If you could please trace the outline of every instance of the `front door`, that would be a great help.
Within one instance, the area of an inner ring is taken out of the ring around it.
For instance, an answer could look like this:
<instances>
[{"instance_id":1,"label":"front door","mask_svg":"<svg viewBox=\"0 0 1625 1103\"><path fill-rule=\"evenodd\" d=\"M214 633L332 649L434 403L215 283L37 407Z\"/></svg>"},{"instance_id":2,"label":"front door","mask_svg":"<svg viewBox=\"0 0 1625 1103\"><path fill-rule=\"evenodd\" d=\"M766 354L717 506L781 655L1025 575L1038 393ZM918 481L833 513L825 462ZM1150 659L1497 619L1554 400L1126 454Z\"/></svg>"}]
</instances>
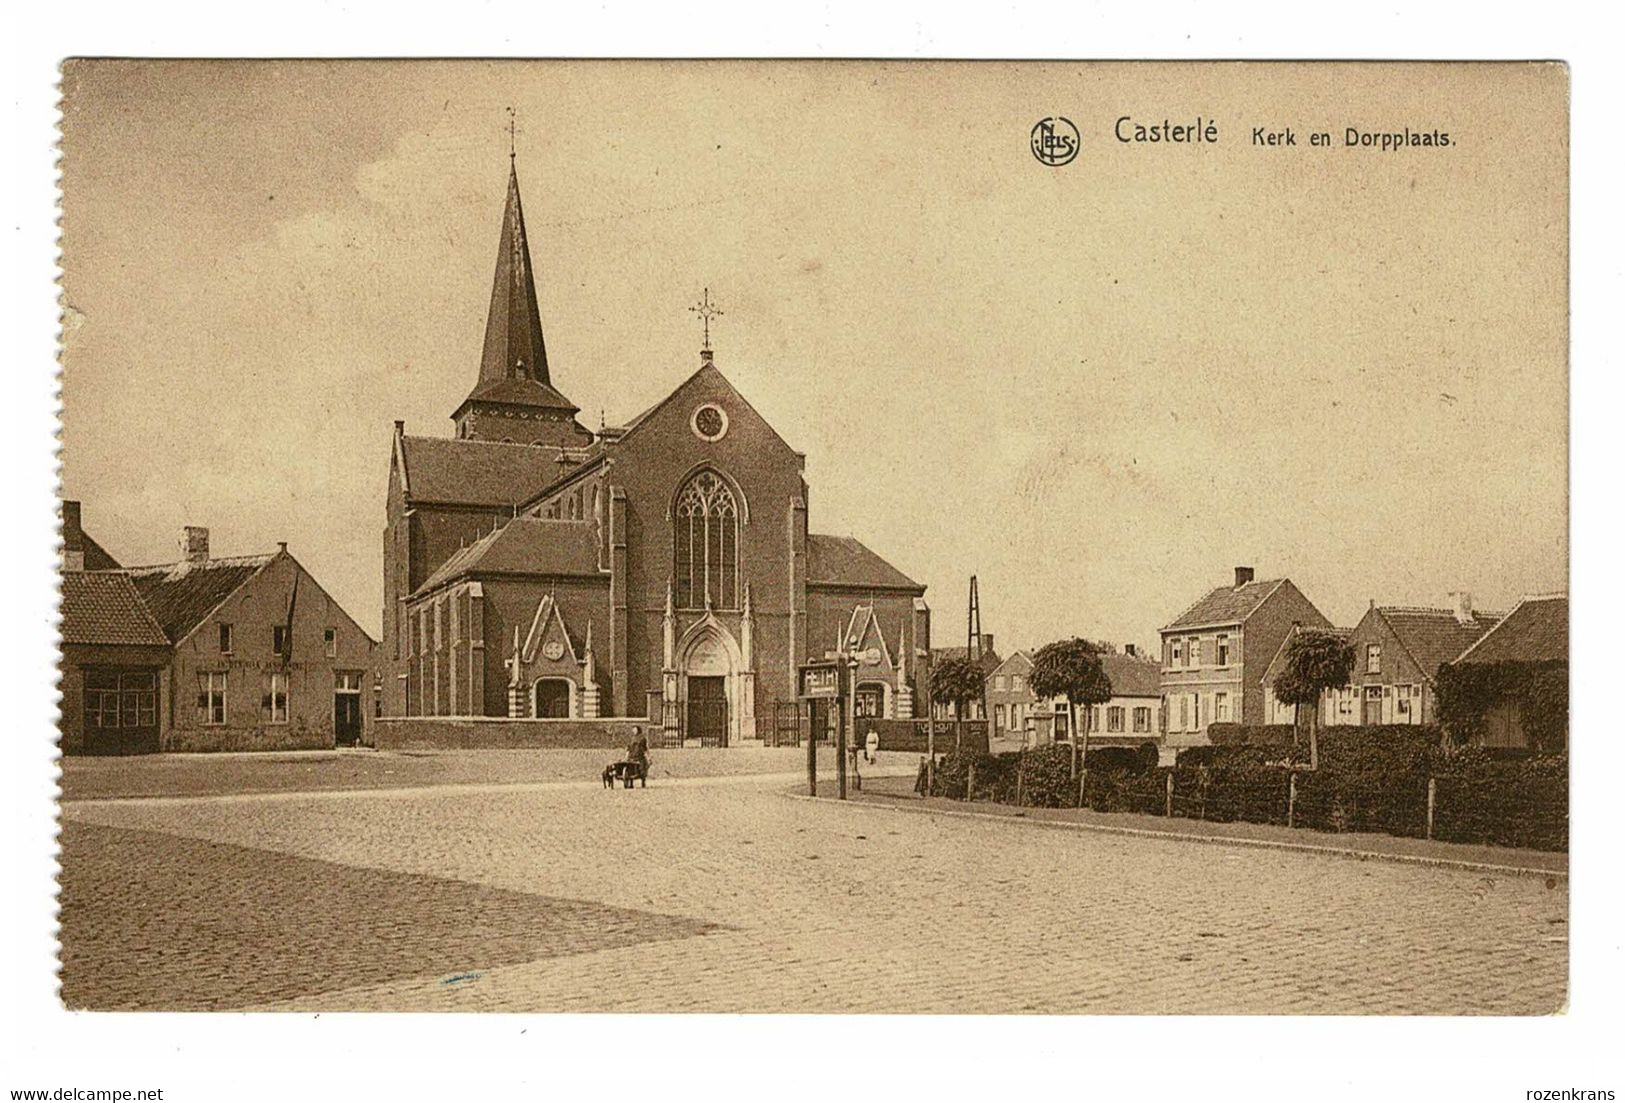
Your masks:
<instances>
[{"instance_id":1,"label":"front door","mask_svg":"<svg viewBox=\"0 0 1625 1103\"><path fill-rule=\"evenodd\" d=\"M698 740L700 747L723 747L727 746L728 708L724 676L688 676L686 740Z\"/></svg>"},{"instance_id":2,"label":"front door","mask_svg":"<svg viewBox=\"0 0 1625 1103\"><path fill-rule=\"evenodd\" d=\"M1364 692L1363 712L1362 723L1367 726L1374 726L1382 724L1382 686L1367 686Z\"/></svg>"},{"instance_id":3,"label":"front door","mask_svg":"<svg viewBox=\"0 0 1625 1103\"><path fill-rule=\"evenodd\" d=\"M362 733L361 702L361 674L352 672L337 672L335 676L334 711L334 725L335 743L339 746L354 746L360 742Z\"/></svg>"}]
</instances>

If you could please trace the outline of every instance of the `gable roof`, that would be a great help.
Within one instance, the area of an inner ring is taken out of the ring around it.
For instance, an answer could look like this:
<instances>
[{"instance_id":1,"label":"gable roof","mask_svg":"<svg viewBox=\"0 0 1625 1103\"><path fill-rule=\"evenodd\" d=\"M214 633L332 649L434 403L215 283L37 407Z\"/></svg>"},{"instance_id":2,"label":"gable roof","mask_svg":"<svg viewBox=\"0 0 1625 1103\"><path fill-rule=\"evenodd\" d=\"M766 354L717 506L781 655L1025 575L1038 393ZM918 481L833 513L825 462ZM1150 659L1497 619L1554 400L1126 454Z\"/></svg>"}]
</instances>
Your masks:
<instances>
[{"instance_id":1,"label":"gable roof","mask_svg":"<svg viewBox=\"0 0 1625 1103\"><path fill-rule=\"evenodd\" d=\"M1033 664L1033 651L1023 649L1013 652L998 665L993 672L998 673L1014 672L1018 667L1029 671ZM958 650L962 655L965 649L961 648Z\"/></svg>"},{"instance_id":2,"label":"gable roof","mask_svg":"<svg viewBox=\"0 0 1625 1103\"><path fill-rule=\"evenodd\" d=\"M1287 580L1281 579L1248 582L1240 586L1223 586L1213 589L1164 627L1161 631L1243 623Z\"/></svg>"},{"instance_id":3,"label":"gable roof","mask_svg":"<svg viewBox=\"0 0 1625 1103\"><path fill-rule=\"evenodd\" d=\"M147 608L131 579L124 573L71 571L62 575L61 608L61 636L63 644L98 644L168 646L170 642L163 629Z\"/></svg>"},{"instance_id":4,"label":"gable roof","mask_svg":"<svg viewBox=\"0 0 1625 1103\"><path fill-rule=\"evenodd\" d=\"M1108 678L1115 696L1155 697L1161 695L1161 663L1119 653L1107 653L1100 656L1101 664Z\"/></svg>"},{"instance_id":5,"label":"gable roof","mask_svg":"<svg viewBox=\"0 0 1625 1103\"><path fill-rule=\"evenodd\" d=\"M406 497L413 501L432 501L491 506L514 506L533 496L543 486L558 477L561 449L551 446L446 438L401 436L401 442L405 471Z\"/></svg>"},{"instance_id":6,"label":"gable roof","mask_svg":"<svg viewBox=\"0 0 1625 1103\"><path fill-rule=\"evenodd\" d=\"M923 593L925 587L911 579L853 537L815 534L808 534L807 579L809 584L838 585L878 589L903 589Z\"/></svg>"},{"instance_id":7,"label":"gable roof","mask_svg":"<svg viewBox=\"0 0 1625 1103\"><path fill-rule=\"evenodd\" d=\"M1568 598L1566 594L1524 598L1512 611L1457 658L1456 663L1532 662L1566 661L1568 657Z\"/></svg>"},{"instance_id":8,"label":"gable roof","mask_svg":"<svg viewBox=\"0 0 1625 1103\"><path fill-rule=\"evenodd\" d=\"M512 574L523 575L600 576L597 527L592 520L558 520L521 516L452 554L418 589L417 594L427 593L457 578L472 575Z\"/></svg>"},{"instance_id":9,"label":"gable roof","mask_svg":"<svg viewBox=\"0 0 1625 1103\"><path fill-rule=\"evenodd\" d=\"M968 650L965 646L953 647L931 648L932 662L940 662L949 658L962 659L967 656ZM1003 660L994 648L982 651L980 665L985 673L991 673L1003 664Z\"/></svg>"},{"instance_id":10,"label":"gable roof","mask_svg":"<svg viewBox=\"0 0 1625 1103\"><path fill-rule=\"evenodd\" d=\"M1377 607L1378 611L1427 679L1433 679L1441 665L1452 662L1494 626L1500 618L1498 614L1477 613L1469 623L1460 622L1452 610L1427 608L1391 607Z\"/></svg>"},{"instance_id":11,"label":"gable roof","mask_svg":"<svg viewBox=\"0 0 1625 1103\"><path fill-rule=\"evenodd\" d=\"M171 642L181 642L234 592L273 560L277 553L262 555L213 559L129 568L124 572L134 585L145 605Z\"/></svg>"}]
</instances>

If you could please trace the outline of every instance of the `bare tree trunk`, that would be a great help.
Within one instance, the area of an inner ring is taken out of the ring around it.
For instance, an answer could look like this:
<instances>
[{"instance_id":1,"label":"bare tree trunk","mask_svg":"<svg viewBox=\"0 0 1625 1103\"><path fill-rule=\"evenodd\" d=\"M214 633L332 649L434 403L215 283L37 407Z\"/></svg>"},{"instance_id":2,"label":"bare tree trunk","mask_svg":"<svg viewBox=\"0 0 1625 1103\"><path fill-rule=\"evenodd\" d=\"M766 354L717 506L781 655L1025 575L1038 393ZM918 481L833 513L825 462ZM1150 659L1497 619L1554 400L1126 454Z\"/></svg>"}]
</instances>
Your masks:
<instances>
[{"instance_id":1,"label":"bare tree trunk","mask_svg":"<svg viewBox=\"0 0 1625 1103\"><path fill-rule=\"evenodd\" d=\"M1079 768L1079 750L1080 730L1078 726L1077 707L1075 702L1068 698L1068 711L1072 745L1071 766L1070 776L1073 781L1077 779Z\"/></svg>"}]
</instances>

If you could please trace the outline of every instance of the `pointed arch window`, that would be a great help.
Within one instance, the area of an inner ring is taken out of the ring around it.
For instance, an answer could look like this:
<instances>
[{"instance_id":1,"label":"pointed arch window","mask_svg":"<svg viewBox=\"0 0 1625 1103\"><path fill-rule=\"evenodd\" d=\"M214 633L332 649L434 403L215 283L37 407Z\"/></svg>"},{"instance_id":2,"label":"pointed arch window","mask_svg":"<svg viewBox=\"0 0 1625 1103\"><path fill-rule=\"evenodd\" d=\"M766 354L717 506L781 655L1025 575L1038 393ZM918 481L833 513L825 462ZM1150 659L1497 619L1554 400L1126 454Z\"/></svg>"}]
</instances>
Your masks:
<instances>
[{"instance_id":1,"label":"pointed arch window","mask_svg":"<svg viewBox=\"0 0 1625 1103\"><path fill-rule=\"evenodd\" d=\"M674 576L676 605L683 608L734 609L738 603L738 504L728 484L712 470L699 471L680 491L674 511Z\"/></svg>"}]
</instances>

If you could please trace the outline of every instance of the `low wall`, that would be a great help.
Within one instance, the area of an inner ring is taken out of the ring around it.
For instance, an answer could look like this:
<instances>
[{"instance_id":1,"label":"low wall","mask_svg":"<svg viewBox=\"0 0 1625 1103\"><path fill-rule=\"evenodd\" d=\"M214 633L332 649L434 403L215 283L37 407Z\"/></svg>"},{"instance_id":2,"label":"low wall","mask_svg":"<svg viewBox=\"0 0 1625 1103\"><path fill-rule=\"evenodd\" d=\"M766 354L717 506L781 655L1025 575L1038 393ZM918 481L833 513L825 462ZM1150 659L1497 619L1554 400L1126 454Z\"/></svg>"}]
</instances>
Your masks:
<instances>
[{"instance_id":1,"label":"low wall","mask_svg":"<svg viewBox=\"0 0 1625 1103\"><path fill-rule=\"evenodd\" d=\"M255 728L210 727L172 728L162 733L161 747L165 752L182 753L308 750L334 748L334 740L331 731L282 725Z\"/></svg>"},{"instance_id":2,"label":"low wall","mask_svg":"<svg viewBox=\"0 0 1625 1103\"><path fill-rule=\"evenodd\" d=\"M928 728L926 720L904 720L859 718L852 742L862 747L870 730L876 731L880 738L879 750L925 754L928 746ZM935 726L935 750L939 755L948 753L958 746L984 754L988 751L988 730L986 721L936 721Z\"/></svg>"},{"instance_id":3,"label":"low wall","mask_svg":"<svg viewBox=\"0 0 1625 1103\"><path fill-rule=\"evenodd\" d=\"M385 717L372 720L369 734L379 750L562 749L624 749L632 740L634 727L642 727L646 735L650 734L650 721L638 718L560 719L459 718L439 717Z\"/></svg>"}]
</instances>

